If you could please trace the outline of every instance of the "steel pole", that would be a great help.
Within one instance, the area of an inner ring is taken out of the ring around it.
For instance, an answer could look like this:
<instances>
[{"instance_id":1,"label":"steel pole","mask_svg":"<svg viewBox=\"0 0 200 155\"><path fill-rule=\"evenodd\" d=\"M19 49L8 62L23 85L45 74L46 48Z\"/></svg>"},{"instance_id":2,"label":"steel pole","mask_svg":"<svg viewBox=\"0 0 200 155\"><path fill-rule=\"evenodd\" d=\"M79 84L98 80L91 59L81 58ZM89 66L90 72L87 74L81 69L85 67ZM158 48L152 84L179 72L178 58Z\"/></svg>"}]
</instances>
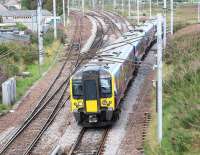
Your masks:
<instances>
[{"instance_id":1,"label":"steel pole","mask_svg":"<svg viewBox=\"0 0 200 155\"><path fill-rule=\"evenodd\" d=\"M150 0L149 1L149 8L150 6L149 11L149 16L151 19L152 13L152 3L151 5L152 1Z\"/></svg>"},{"instance_id":2,"label":"steel pole","mask_svg":"<svg viewBox=\"0 0 200 155\"><path fill-rule=\"evenodd\" d=\"M162 46L162 18L161 14L158 14L157 19L158 17L157 26L157 100L158 104L157 102L158 109L157 120L158 130L157 128L158 136L157 134L158 138L158 142L161 143L162 139L162 49L163 51Z\"/></svg>"},{"instance_id":3,"label":"steel pole","mask_svg":"<svg viewBox=\"0 0 200 155\"><path fill-rule=\"evenodd\" d=\"M139 4L140 6L139 0L137 0L137 24L139 24L140 20L140 15Z\"/></svg>"},{"instance_id":4,"label":"steel pole","mask_svg":"<svg viewBox=\"0 0 200 155\"><path fill-rule=\"evenodd\" d=\"M102 11L104 11L104 0L102 0Z\"/></svg>"},{"instance_id":5,"label":"steel pole","mask_svg":"<svg viewBox=\"0 0 200 155\"><path fill-rule=\"evenodd\" d=\"M116 0L113 0L113 9L115 12L116 6Z\"/></svg>"},{"instance_id":6,"label":"steel pole","mask_svg":"<svg viewBox=\"0 0 200 155\"><path fill-rule=\"evenodd\" d=\"M131 4L130 0L128 0L128 15L130 18L131 14Z\"/></svg>"},{"instance_id":7,"label":"steel pole","mask_svg":"<svg viewBox=\"0 0 200 155\"><path fill-rule=\"evenodd\" d=\"M85 10L85 6L83 5L85 5L85 1L83 0L82 1L82 11L84 15Z\"/></svg>"},{"instance_id":8,"label":"steel pole","mask_svg":"<svg viewBox=\"0 0 200 155\"><path fill-rule=\"evenodd\" d=\"M163 8L164 10L164 31L163 40L164 50L166 46L166 23L167 25L166 20L166 8L167 10L166 5L166 0L164 0Z\"/></svg>"},{"instance_id":9,"label":"steel pole","mask_svg":"<svg viewBox=\"0 0 200 155\"><path fill-rule=\"evenodd\" d=\"M63 20L64 28L66 25L66 21L65 8L65 0L63 0Z\"/></svg>"},{"instance_id":10,"label":"steel pole","mask_svg":"<svg viewBox=\"0 0 200 155\"><path fill-rule=\"evenodd\" d=\"M198 23L200 23L200 2L198 2Z\"/></svg>"},{"instance_id":11,"label":"steel pole","mask_svg":"<svg viewBox=\"0 0 200 155\"><path fill-rule=\"evenodd\" d=\"M95 6L95 0L92 0L92 7L94 10Z\"/></svg>"},{"instance_id":12,"label":"steel pole","mask_svg":"<svg viewBox=\"0 0 200 155\"><path fill-rule=\"evenodd\" d=\"M57 39L57 27L56 14L56 0L53 0L53 9L54 23L54 39Z\"/></svg>"},{"instance_id":13,"label":"steel pole","mask_svg":"<svg viewBox=\"0 0 200 155\"><path fill-rule=\"evenodd\" d=\"M171 35L173 35L173 29L174 19L173 6L173 0L171 0L171 6L170 4L171 8L170 6L171 10L171 19L170 22L171 20L170 25Z\"/></svg>"},{"instance_id":14,"label":"steel pole","mask_svg":"<svg viewBox=\"0 0 200 155\"><path fill-rule=\"evenodd\" d=\"M69 19L70 11L70 0L67 0L67 15Z\"/></svg>"},{"instance_id":15,"label":"steel pole","mask_svg":"<svg viewBox=\"0 0 200 155\"><path fill-rule=\"evenodd\" d=\"M121 3L121 9L123 15L124 12L124 0L122 0Z\"/></svg>"},{"instance_id":16,"label":"steel pole","mask_svg":"<svg viewBox=\"0 0 200 155\"><path fill-rule=\"evenodd\" d=\"M38 35L38 45L39 59L39 63L41 66L44 62L44 56L43 41L42 26L41 17L42 19L42 4L41 0L36 1L38 2L37 7L37 29L38 33L37 31ZM40 68L39 69L40 71Z\"/></svg>"}]
</instances>

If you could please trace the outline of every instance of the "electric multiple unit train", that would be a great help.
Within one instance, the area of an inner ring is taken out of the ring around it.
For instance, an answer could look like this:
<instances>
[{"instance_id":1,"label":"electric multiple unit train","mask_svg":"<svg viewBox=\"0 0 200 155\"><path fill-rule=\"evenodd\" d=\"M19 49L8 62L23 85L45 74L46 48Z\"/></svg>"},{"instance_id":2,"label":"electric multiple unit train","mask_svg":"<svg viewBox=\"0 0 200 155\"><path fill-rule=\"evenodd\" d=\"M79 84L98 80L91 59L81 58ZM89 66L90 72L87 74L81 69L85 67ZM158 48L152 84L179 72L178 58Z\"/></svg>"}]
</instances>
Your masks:
<instances>
[{"instance_id":1,"label":"electric multiple unit train","mask_svg":"<svg viewBox=\"0 0 200 155\"><path fill-rule=\"evenodd\" d=\"M85 126L102 126L109 125L119 118L120 108L120 100L124 97L125 91L127 87L129 82L132 78L136 66L135 64L141 60L147 50L155 39L156 29L156 20L149 20L140 26L135 27L135 29L124 34L111 45L99 51L96 57L95 57L82 67L71 77L70 82L71 110L73 113L78 124Z\"/></svg>"}]
</instances>

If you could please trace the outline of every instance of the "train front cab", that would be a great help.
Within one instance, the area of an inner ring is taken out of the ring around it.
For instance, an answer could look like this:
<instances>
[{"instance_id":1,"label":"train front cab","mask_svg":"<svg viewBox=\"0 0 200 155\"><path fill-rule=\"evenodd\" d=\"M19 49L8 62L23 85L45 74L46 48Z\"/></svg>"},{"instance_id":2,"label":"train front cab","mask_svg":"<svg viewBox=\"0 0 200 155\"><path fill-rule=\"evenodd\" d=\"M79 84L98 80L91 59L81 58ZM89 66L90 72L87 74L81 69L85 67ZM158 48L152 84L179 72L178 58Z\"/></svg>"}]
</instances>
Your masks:
<instances>
[{"instance_id":1,"label":"train front cab","mask_svg":"<svg viewBox=\"0 0 200 155\"><path fill-rule=\"evenodd\" d=\"M92 70L94 71L87 71L83 72L81 78L77 79L75 78L77 77L72 78L70 82L71 92L71 109L75 117L76 121L80 124L84 126L103 126L112 124L113 120L113 117L115 109L115 105L114 84L114 78L107 72L103 70L99 71Z\"/></svg>"}]
</instances>

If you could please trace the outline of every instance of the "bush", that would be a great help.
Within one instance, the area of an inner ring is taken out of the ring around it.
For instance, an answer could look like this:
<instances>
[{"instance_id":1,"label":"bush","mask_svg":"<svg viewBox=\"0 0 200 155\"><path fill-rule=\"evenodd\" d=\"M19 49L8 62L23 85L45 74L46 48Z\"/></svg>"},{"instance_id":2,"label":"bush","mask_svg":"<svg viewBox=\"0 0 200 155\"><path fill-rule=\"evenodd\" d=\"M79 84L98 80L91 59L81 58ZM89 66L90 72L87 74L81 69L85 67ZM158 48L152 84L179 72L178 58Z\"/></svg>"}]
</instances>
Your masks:
<instances>
[{"instance_id":1,"label":"bush","mask_svg":"<svg viewBox=\"0 0 200 155\"><path fill-rule=\"evenodd\" d=\"M27 27L23 24L21 22L17 22L16 24L16 28L17 26L18 30L23 31L27 30Z\"/></svg>"},{"instance_id":2,"label":"bush","mask_svg":"<svg viewBox=\"0 0 200 155\"><path fill-rule=\"evenodd\" d=\"M23 62L25 65L34 64L37 59L38 61L38 50L36 44L30 44L28 48L26 45L22 51L21 50L21 54L22 56Z\"/></svg>"},{"instance_id":3,"label":"bush","mask_svg":"<svg viewBox=\"0 0 200 155\"><path fill-rule=\"evenodd\" d=\"M7 67L7 73L9 77L17 75L19 72L19 66L15 64L8 64Z\"/></svg>"},{"instance_id":4,"label":"bush","mask_svg":"<svg viewBox=\"0 0 200 155\"><path fill-rule=\"evenodd\" d=\"M192 138L191 134L184 131L185 130L181 131L180 129L174 129L172 132L171 142L172 144L173 150L178 153L180 153L188 151L191 146L190 147L191 143L191 138Z\"/></svg>"},{"instance_id":5,"label":"bush","mask_svg":"<svg viewBox=\"0 0 200 155\"><path fill-rule=\"evenodd\" d=\"M32 33L30 36L30 40L32 44L37 44L38 43L37 34L36 33Z\"/></svg>"},{"instance_id":6,"label":"bush","mask_svg":"<svg viewBox=\"0 0 200 155\"><path fill-rule=\"evenodd\" d=\"M44 41L44 46L47 46L53 43L54 39L54 33L53 29L49 29L47 32L47 33L44 34L44 39L43 37Z\"/></svg>"},{"instance_id":7,"label":"bush","mask_svg":"<svg viewBox=\"0 0 200 155\"><path fill-rule=\"evenodd\" d=\"M9 49L8 45L7 47L5 43L2 43L0 46L0 55L3 54L5 54Z\"/></svg>"},{"instance_id":8,"label":"bush","mask_svg":"<svg viewBox=\"0 0 200 155\"><path fill-rule=\"evenodd\" d=\"M44 35L44 45L47 46L53 43L54 39L54 30L53 29L49 29L47 33L45 34ZM60 40L61 43L64 43L64 34L62 29L57 29L57 39Z\"/></svg>"},{"instance_id":9,"label":"bush","mask_svg":"<svg viewBox=\"0 0 200 155\"><path fill-rule=\"evenodd\" d=\"M54 31L51 27L47 32L43 34L43 42L44 46L47 46L53 43L54 39ZM64 43L64 34L62 29L58 29L57 32L57 39L60 40L61 43ZM29 36L31 36L30 39L32 44L38 44L37 34L35 33L33 33Z\"/></svg>"},{"instance_id":10,"label":"bush","mask_svg":"<svg viewBox=\"0 0 200 155\"><path fill-rule=\"evenodd\" d=\"M26 65L30 64L34 64L37 59L38 61L38 52L36 51L27 51L23 52L23 57L22 55L24 63L24 64L28 64Z\"/></svg>"},{"instance_id":11,"label":"bush","mask_svg":"<svg viewBox=\"0 0 200 155\"><path fill-rule=\"evenodd\" d=\"M29 45L27 44L21 45L12 42L8 43L0 44L0 48L1 54L4 50L5 52L10 54L2 60L1 63L1 67L3 68L4 72L7 76L12 76L18 74L20 70L25 65L27 65L35 63L36 60L38 60L38 54L36 45Z\"/></svg>"}]
</instances>

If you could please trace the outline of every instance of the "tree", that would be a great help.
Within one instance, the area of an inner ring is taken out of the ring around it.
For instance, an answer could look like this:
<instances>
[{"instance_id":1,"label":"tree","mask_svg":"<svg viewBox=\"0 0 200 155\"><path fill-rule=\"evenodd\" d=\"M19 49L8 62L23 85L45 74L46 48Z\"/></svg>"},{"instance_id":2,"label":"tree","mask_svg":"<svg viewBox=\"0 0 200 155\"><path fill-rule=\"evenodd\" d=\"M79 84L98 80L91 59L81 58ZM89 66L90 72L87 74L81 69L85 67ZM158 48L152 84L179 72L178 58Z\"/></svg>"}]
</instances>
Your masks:
<instances>
[{"instance_id":1,"label":"tree","mask_svg":"<svg viewBox=\"0 0 200 155\"><path fill-rule=\"evenodd\" d=\"M21 4L23 9L35 10L37 7L37 0L21 0ZM48 10L52 12L53 10L53 0L43 0L43 8ZM61 15L62 13L62 1L60 0L56 0L56 2L57 6L56 4L57 10L57 15Z\"/></svg>"}]
</instances>

